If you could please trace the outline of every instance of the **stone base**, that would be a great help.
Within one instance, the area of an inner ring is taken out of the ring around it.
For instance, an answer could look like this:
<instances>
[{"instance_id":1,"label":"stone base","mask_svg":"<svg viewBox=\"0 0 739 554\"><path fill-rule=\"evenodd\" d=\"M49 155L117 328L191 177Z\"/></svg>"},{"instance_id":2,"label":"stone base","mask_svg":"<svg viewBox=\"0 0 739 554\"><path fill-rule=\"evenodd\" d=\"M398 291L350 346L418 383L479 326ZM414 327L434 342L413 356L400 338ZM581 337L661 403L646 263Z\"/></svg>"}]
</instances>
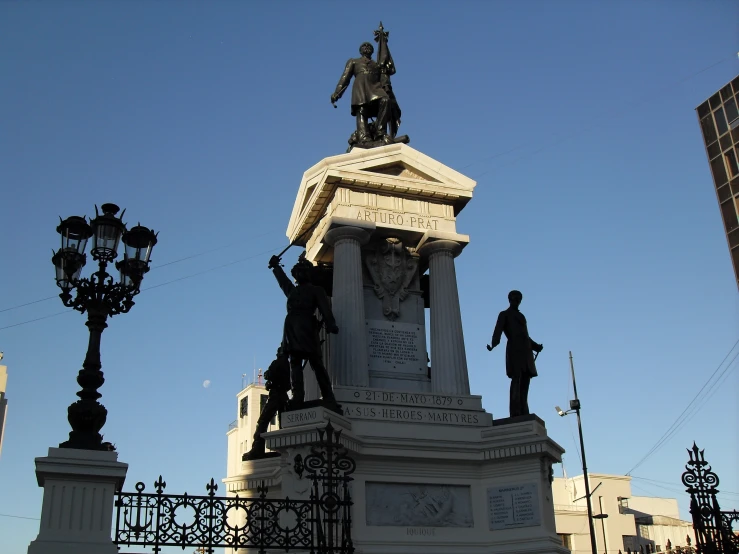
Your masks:
<instances>
[{"instance_id":1,"label":"stone base","mask_svg":"<svg viewBox=\"0 0 739 554\"><path fill-rule=\"evenodd\" d=\"M504 418L495 419L494 418L492 422L493 426L506 425L514 423L518 423L528 421L535 421L543 427L545 427L545 422L535 414L526 414L528 415L523 415Z\"/></svg>"},{"instance_id":2,"label":"stone base","mask_svg":"<svg viewBox=\"0 0 739 554\"><path fill-rule=\"evenodd\" d=\"M229 495L253 496L262 478L267 482L270 497L308 498L311 481L295 472L292 462L299 453L304 459L320 438L318 431L328 423L341 432L340 441L357 463L352 483L352 537L357 551L381 554L471 554L494 553L568 554L556 533L551 482L551 464L561 461L562 448L548 437L543 421L533 415L493 425L492 417L482 410L479 397L458 395L454 396L342 387L336 387L337 398L344 406L356 404L344 417L317 406L284 414L283 429L264 434L268 448L282 453L282 458L242 464L242 474L224 480ZM438 422L435 417L405 418L404 411L451 415ZM393 410L395 417L384 418L382 410Z\"/></svg>"},{"instance_id":3,"label":"stone base","mask_svg":"<svg viewBox=\"0 0 739 554\"><path fill-rule=\"evenodd\" d=\"M361 142L356 142L352 139L356 136L353 134L349 141L349 146L346 153L350 152L354 148L359 148L366 149L386 146L389 145L382 140L373 140ZM410 141L408 134L394 137L390 144L408 144Z\"/></svg>"},{"instance_id":4,"label":"stone base","mask_svg":"<svg viewBox=\"0 0 739 554\"><path fill-rule=\"evenodd\" d=\"M281 413L285 414L312 408L319 407L332 411L340 415L343 415L343 411L340 404L328 402L322 398L318 399L305 401L298 407L293 407L288 403L287 408ZM282 425L282 415L281 417L281 427Z\"/></svg>"},{"instance_id":5,"label":"stone base","mask_svg":"<svg viewBox=\"0 0 739 554\"><path fill-rule=\"evenodd\" d=\"M74 449L50 448L47 457L36 458L36 472L38 484L44 489L43 501L39 535L28 547L28 554L117 554L118 550L111 538L115 491L123 487L128 465L117 461L117 453Z\"/></svg>"}]
</instances>

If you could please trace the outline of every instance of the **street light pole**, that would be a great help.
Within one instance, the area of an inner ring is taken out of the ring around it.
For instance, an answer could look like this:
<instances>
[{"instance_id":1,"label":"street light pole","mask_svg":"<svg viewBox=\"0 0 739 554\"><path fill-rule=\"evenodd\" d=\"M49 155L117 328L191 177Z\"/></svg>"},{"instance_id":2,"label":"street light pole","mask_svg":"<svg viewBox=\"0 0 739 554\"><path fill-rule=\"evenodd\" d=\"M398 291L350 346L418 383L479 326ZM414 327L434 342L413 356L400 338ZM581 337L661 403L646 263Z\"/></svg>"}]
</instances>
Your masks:
<instances>
[{"instance_id":1,"label":"street light pole","mask_svg":"<svg viewBox=\"0 0 739 554\"><path fill-rule=\"evenodd\" d=\"M113 204L102 204L102 215L96 210L96 217L88 223L84 217L72 216L60 222L57 231L61 236L61 248L53 254L52 261L56 269L56 283L61 290L60 297L64 305L88 316L89 342L83 366L76 379L81 388L77 395L79 399L68 407L68 420L72 429L68 440L60 444L60 448L91 450L108 450L112 445L102 443L101 430L107 420L107 409L97 401L102 395L97 391L104 383L100 352L101 337L109 317L128 312L134 304L133 298L140 292L141 281L149 268L151 250L158 240L154 231L138 225L128 230L122 219L123 213L116 218L119 208ZM80 273L86 262L85 248L90 237L92 241L91 255L99 268L87 278L81 278ZM114 264L120 273L120 281L116 282L106 269L118 255L118 248L121 240L125 246L124 259Z\"/></svg>"},{"instance_id":2,"label":"street light pole","mask_svg":"<svg viewBox=\"0 0 739 554\"><path fill-rule=\"evenodd\" d=\"M573 357L570 350L569 355L574 395L574 400L570 401L570 408L575 411L577 418L581 452L582 454L582 464L585 488L588 516L588 520L591 542L592 554L598 554L597 549L593 519L593 515L589 482L584 443L580 412L581 406L577 393Z\"/></svg>"}]
</instances>

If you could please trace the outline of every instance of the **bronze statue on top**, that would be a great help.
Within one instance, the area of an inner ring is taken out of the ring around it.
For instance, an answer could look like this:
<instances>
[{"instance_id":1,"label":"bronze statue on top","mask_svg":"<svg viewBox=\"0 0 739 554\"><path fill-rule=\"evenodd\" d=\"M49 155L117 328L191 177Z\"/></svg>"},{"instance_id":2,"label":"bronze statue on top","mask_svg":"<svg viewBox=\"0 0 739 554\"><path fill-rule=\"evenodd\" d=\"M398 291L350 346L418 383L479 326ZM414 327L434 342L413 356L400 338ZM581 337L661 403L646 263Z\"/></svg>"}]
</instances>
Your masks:
<instances>
[{"instance_id":1,"label":"bronze statue on top","mask_svg":"<svg viewBox=\"0 0 739 554\"><path fill-rule=\"evenodd\" d=\"M303 406L305 393L303 371L308 362L315 373L325 407L341 414L341 408L336 402L328 372L323 362L319 334L321 326L315 315L316 309L320 313L327 331L335 335L339 332L325 291L320 287L311 283L312 264L302 256L291 272L297 284L293 283L287 276L280 265L280 258L272 255L268 266L272 271L287 299L287 314L285 319L282 346L282 350L289 357L291 372L292 389L291 410Z\"/></svg>"},{"instance_id":2,"label":"bronze statue on top","mask_svg":"<svg viewBox=\"0 0 739 554\"><path fill-rule=\"evenodd\" d=\"M516 290L510 292L508 296L510 307L499 314L492 338L492 345L486 345L489 352L500 343L502 333L507 337L506 356L506 375L511 378L510 395L510 417L529 415L528 398L528 391L531 378L538 375L535 364L535 357L532 352L541 352L544 346L535 342L529 337L526 319L518 309L522 299L522 293Z\"/></svg>"},{"instance_id":3,"label":"bronze statue on top","mask_svg":"<svg viewBox=\"0 0 739 554\"><path fill-rule=\"evenodd\" d=\"M371 60L374 49L371 43L365 42L360 47L360 58L349 59L335 91L331 96L333 106L343 95L354 76L354 83L352 87L351 114L356 117L357 128L349 140L349 152L353 147L370 148L398 142L408 143L409 139L406 135L396 137L400 121L401 111L393 92L390 77L397 71L387 45L388 35L381 23L379 29L375 31L375 39L379 48L377 61ZM375 118L372 123L369 118Z\"/></svg>"}]
</instances>

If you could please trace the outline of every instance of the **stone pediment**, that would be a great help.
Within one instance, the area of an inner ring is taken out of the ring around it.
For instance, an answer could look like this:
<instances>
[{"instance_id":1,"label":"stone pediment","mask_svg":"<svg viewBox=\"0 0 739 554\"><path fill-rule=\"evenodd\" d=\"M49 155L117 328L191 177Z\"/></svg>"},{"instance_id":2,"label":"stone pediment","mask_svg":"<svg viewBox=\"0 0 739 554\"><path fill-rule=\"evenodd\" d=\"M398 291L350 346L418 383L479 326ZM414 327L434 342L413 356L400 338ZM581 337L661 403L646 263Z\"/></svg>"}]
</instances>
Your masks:
<instances>
[{"instance_id":1,"label":"stone pediment","mask_svg":"<svg viewBox=\"0 0 739 554\"><path fill-rule=\"evenodd\" d=\"M370 195L417 201L444 207L454 218L471 198L477 182L405 144L394 144L372 149L354 149L349 153L325 158L305 172L297 195L287 231L288 238L292 241L306 235L295 243L304 246L312 234L311 228L324 216L329 205L334 199L337 189L349 190L353 194L366 193Z\"/></svg>"}]
</instances>

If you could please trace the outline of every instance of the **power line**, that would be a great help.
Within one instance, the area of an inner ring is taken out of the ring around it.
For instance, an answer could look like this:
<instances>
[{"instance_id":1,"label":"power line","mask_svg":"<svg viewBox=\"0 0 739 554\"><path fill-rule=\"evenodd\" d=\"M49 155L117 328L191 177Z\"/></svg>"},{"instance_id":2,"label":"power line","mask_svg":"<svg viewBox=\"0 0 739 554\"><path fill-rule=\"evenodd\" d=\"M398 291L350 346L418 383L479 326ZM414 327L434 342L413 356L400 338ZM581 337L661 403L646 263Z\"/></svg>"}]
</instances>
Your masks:
<instances>
[{"instance_id":1,"label":"power line","mask_svg":"<svg viewBox=\"0 0 739 554\"><path fill-rule=\"evenodd\" d=\"M652 479L631 475L630 478L639 480L648 481L657 484L671 485L681 487L675 483ZM735 495L739 496L739 493L730 491L721 490L720 493L731 495Z\"/></svg>"},{"instance_id":2,"label":"power line","mask_svg":"<svg viewBox=\"0 0 739 554\"><path fill-rule=\"evenodd\" d=\"M725 362L739 343L738 339L731 348L718 366L698 392L673 423L657 442L626 474L628 476L661 447L665 444L670 437L688 420L688 416L684 416L689 410L693 410L701 394L721 368ZM721 375L723 375L734 362L737 356L735 356ZM694 415L695 411L687 415Z\"/></svg>"},{"instance_id":3,"label":"power line","mask_svg":"<svg viewBox=\"0 0 739 554\"><path fill-rule=\"evenodd\" d=\"M143 292L165 286L177 282L198 276L220 269L244 262L279 250L282 247L278 246L262 252L243 258L188 275L184 276L151 286L141 290ZM69 309L64 311L25 321L1 327L0 331L46 319L58 316L63 314L73 312Z\"/></svg>"},{"instance_id":4,"label":"power line","mask_svg":"<svg viewBox=\"0 0 739 554\"><path fill-rule=\"evenodd\" d=\"M225 249L240 243L241 241L235 241L228 244L215 248L207 250L168 262L150 267L152 271L161 268L205 255L214 252ZM0 309L0 313L2 313L57 298L57 296L50 296L44 298L5 308ZM274 230L261 234L248 237L251 240L279 232Z\"/></svg>"},{"instance_id":5,"label":"power line","mask_svg":"<svg viewBox=\"0 0 739 554\"><path fill-rule=\"evenodd\" d=\"M688 411L680 422L669 433L657 447L655 452L665 444L697 414L706 404L709 399L719 390L718 385L722 383L729 376L727 372L732 369L732 365L739 355L739 350L717 378L699 400L692 405L687 407ZM710 382L710 377L709 380L706 385Z\"/></svg>"},{"instance_id":6,"label":"power line","mask_svg":"<svg viewBox=\"0 0 739 554\"><path fill-rule=\"evenodd\" d=\"M37 521L41 519L39 518L21 516L6 514L1 514L0 512L0 517L5 517L12 518L29 520L33 520Z\"/></svg>"}]
</instances>

